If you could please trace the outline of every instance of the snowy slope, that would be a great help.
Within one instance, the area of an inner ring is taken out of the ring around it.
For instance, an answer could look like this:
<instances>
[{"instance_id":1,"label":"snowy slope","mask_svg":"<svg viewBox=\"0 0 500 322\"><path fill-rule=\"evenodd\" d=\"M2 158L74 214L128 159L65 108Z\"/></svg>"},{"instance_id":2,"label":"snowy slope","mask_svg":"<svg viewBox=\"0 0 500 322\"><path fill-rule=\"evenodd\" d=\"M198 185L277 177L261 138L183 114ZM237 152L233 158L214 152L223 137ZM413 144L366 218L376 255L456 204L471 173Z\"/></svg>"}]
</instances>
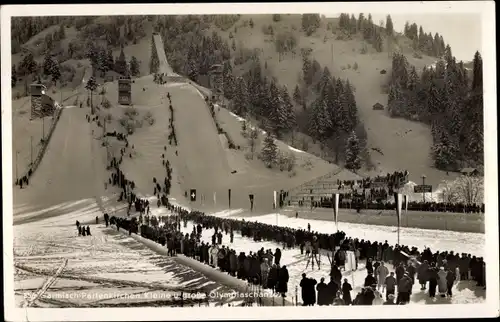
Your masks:
<instances>
[{"instance_id":1,"label":"snowy slope","mask_svg":"<svg viewBox=\"0 0 500 322\"><path fill-rule=\"evenodd\" d=\"M234 292L233 290L209 280L199 273L178 264L173 260L159 255L132 238L105 227L101 215L100 224L95 225L95 216L101 213L98 205L90 200L84 200L79 204L66 207L64 216L52 217L32 223L14 226L15 284L15 300L17 306L28 305L29 299L33 299L32 307L102 307L125 306L164 306L175 305L175 299L179 297L181 291L205 293L216 290L222 294ZM92 236L78 236L75 224L76 219L90 227ZM44 292L43 287L52 276L57 278ZM209 301L214 305L223 300L214 298ZM204 299L199 305L208 305ZM106 208L115 207L104 203ZM58 269L62 270L56 275Z\"/></svg>"}]
</instances>

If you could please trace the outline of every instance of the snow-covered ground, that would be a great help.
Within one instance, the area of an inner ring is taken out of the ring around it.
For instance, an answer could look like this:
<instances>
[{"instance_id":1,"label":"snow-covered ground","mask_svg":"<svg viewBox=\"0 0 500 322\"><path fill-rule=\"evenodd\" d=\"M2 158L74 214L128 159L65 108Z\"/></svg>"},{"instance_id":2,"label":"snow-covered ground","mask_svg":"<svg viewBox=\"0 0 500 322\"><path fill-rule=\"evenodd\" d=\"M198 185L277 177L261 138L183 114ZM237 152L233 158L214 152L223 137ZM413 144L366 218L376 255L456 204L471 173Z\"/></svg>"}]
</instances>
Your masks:
<instances>
[{"instance_id":1,"label":"snow-covered ground","mask_svg":"<svg viewBox=\"0 0 500 322\"><path fill-rule=\"evenodd\" d=\"M206 292L215 291L222 294L233 293L231 289L209 280L200 273L179 264L173 259L159 255L134 239L113 229L105 227L100 210L95 200L89 199L57 206L64 209L58 216L49 216L45 219L14 226L15 306L50 307L98 307L129 306L170 306L180 302L180 292L194 292L204 299ZM92 236L78 236L75 224L76 220L90 227ZM53 212L50 208L13 215L15 219L19 216L30 217ZM236 298L210 299L208 305L212 306L231 301L231 305L238 305ZM28 206L19 206L16 211L23 212L29 211ZM207 306L206 301L202 300L195 305ZM99 224L95 224L95 218L98 214L101 218Z\"/></svg>"},{"instance_id":2,"label":"snow-covered ground","mask_svg":"<svg viewBox=\"0 0 500 322\"><path fill-rule=\"evenodd\" d=\"M484 236L480 234L469 234L416 229L404 229L401 235L402 244L414 245L418 247L429 246L433 249L448 250L456 250L462 252L468 252L482 256L484 245ZM319 281L321 277L325 277L325 282L329 282L330 265L325 253L321 255L320 263L322 267L319 271L316 264L314 271L310 263L307 267L307 258L301 254L299 249L283 250L281 264L286 265L289 272L290 278L288 287L290 296L297 297L300 304L301 302L300 288L296 289L300 282L302 272ZM485 290L475 287L475 282L465 281L455 285L453 291L454 295L451 300L439 298L435 300L430 299L425 292L420 290L418 283L414 285L411 304L446 303L458 304L477 303L485 303ZM383 241L387 239L393 245L396 234L391 227L374 226L339 223L339 229L345 231L348 236L353 236ZM275 250L276 247L283 248L278 243L264 241L257 243L251 239L242 237L237 231L234 237L234 242L230 244L229 235L223 236L223 244L232 248L238 252L255 252L262 248ZM283 216L278 216L278 225L306 229L309 221L312 231L325 232L334 230L332 222L327 222L290 218ZM350 283L354 283L353 299L364 282L366 271L362 262L356 271L343 272L344 277L348 279ZM268 215L259 217L247 218L236 216L229 211L211 214L215 216L228 217L249 220L271 224L276 224L276 215ZM202 241L210 242L214 230L203 230ZM190 233L193 229L193 223L188 223L187 227L182 227L183 232ZM392 265L387 266L392 270Z\"/></svg>"}]
</instances>

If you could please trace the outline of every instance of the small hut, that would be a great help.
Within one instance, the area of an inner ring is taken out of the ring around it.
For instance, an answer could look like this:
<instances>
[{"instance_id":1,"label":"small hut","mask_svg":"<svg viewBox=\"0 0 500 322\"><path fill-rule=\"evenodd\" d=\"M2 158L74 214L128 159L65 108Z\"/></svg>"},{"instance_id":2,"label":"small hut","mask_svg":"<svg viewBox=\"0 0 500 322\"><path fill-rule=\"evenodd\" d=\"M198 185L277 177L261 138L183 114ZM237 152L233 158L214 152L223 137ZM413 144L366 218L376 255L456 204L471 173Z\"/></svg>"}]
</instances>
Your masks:
<instances>
[{"instance_id":1,"label":"small hut","mask_svg":"<svg viewBox=\"0 0 500 322\"><path fill-rule=\"evenodd\" d=\"M384 110L384 106L381 104L377 102L377 103L373 105L373 110Z\"/></svg>"},{"instance_id":2,"label":"small hut","mask_svg":"<svg viewBox=\"0 0 500 322\"><path fill-rule=\"evenodd\" d=\"M475 176L479 175L479 171L475 168L464 168L460 170L460 173L465 176Z\"/></svg>"}]
</instances>

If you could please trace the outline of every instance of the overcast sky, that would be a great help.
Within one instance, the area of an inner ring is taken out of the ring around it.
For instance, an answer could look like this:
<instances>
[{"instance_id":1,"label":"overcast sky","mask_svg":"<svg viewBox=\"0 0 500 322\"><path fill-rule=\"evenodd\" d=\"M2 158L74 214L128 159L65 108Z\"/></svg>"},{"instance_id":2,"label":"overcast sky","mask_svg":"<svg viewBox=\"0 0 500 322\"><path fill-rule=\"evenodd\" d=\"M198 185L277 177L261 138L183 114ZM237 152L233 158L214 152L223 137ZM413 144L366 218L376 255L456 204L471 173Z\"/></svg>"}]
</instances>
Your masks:
<instances>
[{"instance_id":1,"label":"overcast sky","mask_svg":"<svg viewBox=\"0 0 500 322\"><path fill-rule=\"evenodd\" d=\"M422 27L426 33L431 32L433 36L436 32L443 36L445 43L450 45L454 56L459 60L471 61L475 52L477 51L481 52L481 24L480 15L476 14L470 14L454 13L452 14L396 14L391 15L395 30L402 32L406 21L413 22ZM372 14L373 22L378 24L381 19L385 22L386 15L382 14ZM355 13L356 19L360 13ZM368 13L364 13L366 18Z\"/></svg>"}]
</instances>

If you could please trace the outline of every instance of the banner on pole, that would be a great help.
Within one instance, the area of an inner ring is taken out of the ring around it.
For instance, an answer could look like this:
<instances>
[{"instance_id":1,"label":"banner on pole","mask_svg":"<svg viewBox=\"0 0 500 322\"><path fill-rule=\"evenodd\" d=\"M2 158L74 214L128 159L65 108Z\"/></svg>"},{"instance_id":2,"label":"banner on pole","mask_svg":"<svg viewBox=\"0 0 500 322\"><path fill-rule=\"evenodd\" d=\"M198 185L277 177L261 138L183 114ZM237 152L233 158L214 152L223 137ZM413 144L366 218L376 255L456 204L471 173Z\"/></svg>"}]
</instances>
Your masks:
<instances>
[{"instance_id":1,"label":"banner on pole","mask_svg":"<svg viewBox=\"0 0 500 322\"><path fill-rule=\"evenodd\" d=\"M228 189L228 205L230 209L231 207L231 189Z\"/></svg>"},{"instance_id":2,"label":"banner on pole","mask_svg":"<svg viewBox=\"0 0 500 322\"><path fill-rule=\"evenodd\" d=\"M340 194L336 193L334 195L333 193L333 198L334 206L333 204L334 216L334 221L338 231L338 213L339 199L339 195Z\"/></svg>"},{"instance_id":3,"label":"banner on pole","mask_svg":"<svg viewBox=\"0 0 500 322\"><path fill-rule=\"evenodd\" d=\"M352 251L347 251L346 254L347 263L346 267L346 271L350 270L351 271L355 271L356 269L356 264L355 253Z\"/></svg>"},{"instance_id":4,"label":"banner on pole","mask_svg":"<svg viewBox=\"0 0 500 322\"><path fill-rule=\"evenodd\" d=\"M276 209L277 207L277 202L276 204L277 200L276 201L277 197L276 195L278 193L275 191L273 191L273 209Z\"/></svg>"},{"instance_id":5,"label":"banner on pole","mask_svg":"<svg viewBox=\"0 0 500 322\"><path fill-rule=\"evenodd\" d=\"M396 212L398 224L398 236L399 236L401 220L401 214L402 208L403 198L402 194L396 193L394 195L396 208ZM399 244L399 239L398 242Z\"/></svg>"},{"instance_id":6,"label":"banner on pole","mask_svg":"<svg viewBox=\"0 0 500 322\"><path fill-rule=\"evenodd\" d=\"M196 189L191 189L190 192L190 200L191 202L195 202L196 200Z\"/></svg>"},{"instance_id":7,"label":"banner on pole","mask_svg":"<svg viewBox=\"0 0 500 322\"><path fill-rule=\"evenodd\" d=\"M409 210L408 209L408 204L409 200L408 195L404 195L403 199L404 198L405 211Z\"/></svg>"},{"instance_id":8,"label":"banner on pole","mask_svg":"<svg viewBox=\"0 0 500 322\"><path fill-rule=\"evenodd\" d=\"M249 194L250 204L250 208L252 212L253 210L254 196L253 194Z\"/></svg>"},{"instance_id":9,"label":"banner on pole","mask_svg":"<svg viewBox=\"0 0 500 322\"><path fill-rule=\"evenodd\" d=\"M216 192L214 192L213 195L214 205L216 205Z\"/></svg>"}]
</instances>

